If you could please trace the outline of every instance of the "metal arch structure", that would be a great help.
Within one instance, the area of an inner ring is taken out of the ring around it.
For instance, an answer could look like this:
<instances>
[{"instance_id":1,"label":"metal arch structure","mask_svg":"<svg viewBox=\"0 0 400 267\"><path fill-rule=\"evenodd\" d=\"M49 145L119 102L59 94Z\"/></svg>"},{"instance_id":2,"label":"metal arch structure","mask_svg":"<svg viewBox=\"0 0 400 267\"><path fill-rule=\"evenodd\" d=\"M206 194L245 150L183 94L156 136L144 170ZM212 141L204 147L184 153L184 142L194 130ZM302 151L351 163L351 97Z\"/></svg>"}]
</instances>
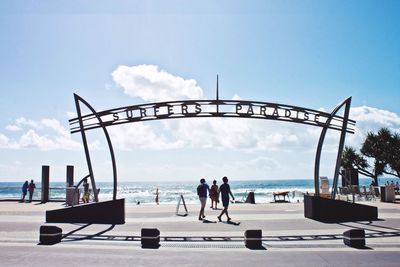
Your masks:
<instances>
[{"instance_id":1,"label":"metal arch structure","mask_svg":"<svg viewBox=\"0 0 400 267\"><path fill-rule=\"evenodd\" d=\"M125 204L124 199L117 199L117 171L114 150L106 127L128 123L165 119L218 117L225 118L244 118L273 120L303 124L322 128L315 157L314 174L315 195L304 195L304 217L324 222L344 222L348 221L377 220L378 212L376 207L335 200L342 152L344 145L346 133L354 134L355 121L349 118L351 96L337 105L331 113L290 105L266 102L238 100L220 100L218 93L218 79L217 82L217 96L215 100L192 100L170 101L127 106L97 112L88 102L76 94L74 95L77 112L77 118L69 120L71 133L81 133L89 174L85 177L90 177L95 198L95 202L46 212L46 223L88 223L111 224L125 224ZM85 131L93 130L102 128L106 138L110 153L113 171L113 200L98 202L97 190ZM340 131L340 135L331 198L321 197L319 191L319 172L322 149L326 134L328 130ZM85 105L91 112L82 115L81 104ZM342 117L337 114L344 105L345 109Z\"/></svg>"},{"instance_id":2,"label":"metal arch structure","mask_svg":"<svg viewBox=\"0 0 400 267\"><path fill-rule=\"evenodd\" d=\"M117 173L115 157L114 151L110 137L106 128L102 120L102 119L90 104L82 98L76 94L74 94L75 103L77 111L79 125L80 129L84 129L84 122L82 118L82 114L80 106L80 101L91 111L95 118L98 122L100 127L102 128L106 138L110 153L113 171L113 200L116 200L117 190ZM98 191L96 187L92 165L90 157L89 149L86 136L85 130L80 130L84 147L85 154L88 167L89 174L88 176L90 177L94 195L95 202L98 202Z\"/></svg>"},{"instance_id":3,"label":"metal arch structure","mask_svg":"<svg viewBox=\"0 0 400 267\"><path fill-rule=\"evenodd\" d=\"M345 139L346 134L345 130L347 127L349 120L349 116L351 101L351 96L343 101L337 106L335 107L322 130L320 136L317 148L315 160L314 174L314 178L315 194L319 197L319 171L321 154L323 145L328 128L328 126L333 118L340 109L345 105L344 118L342 125L342 129L340 137L335 168L331 197L334 200L336 195L337 189L337 185L340 168L341 158L343 150Z\"/></svg>"},{"instance_id":4,"label":"metal arch structure","mask_svg":"<svg viewBox=\"0 0 400 267\"><path fill-rule=\"evenodd\" d=\"M218 89L216 100L189 100L161 102L127 106L96 112L92 106L80 96L74 94L75 102L77 110L77 118L69 120L71 133L81 133L88 167L96 202L98 201L96 186L85 132L91 130L102 128L106 138L110 153L113 170L113 179L114 183L113 192L113 200L116 200L117 188L117 172L114 152L111 140L106 127L111 126L135 122L166 119L191 118L197 117L200 118L217 117L228 118L242 118L263 119L290 122L309 125L322 128L318 144L315 161L314 174L315 195L319 196L319 168L321 155L323 144L327 130L329 129L341 132L334 177L334 181L332 187L332 196L334 200L336 192L340 165L340 160L343 149L346 133L354 134L355 121L349 118L349 113L351 97L348 98L341 102L331 113L290 105L267 102L238 100L220 100L218 96ZM79 103L83 103L91 112L83 115ZM345 104L345 109L344 116L336 115Z\"/></svg>"}]
</instances>

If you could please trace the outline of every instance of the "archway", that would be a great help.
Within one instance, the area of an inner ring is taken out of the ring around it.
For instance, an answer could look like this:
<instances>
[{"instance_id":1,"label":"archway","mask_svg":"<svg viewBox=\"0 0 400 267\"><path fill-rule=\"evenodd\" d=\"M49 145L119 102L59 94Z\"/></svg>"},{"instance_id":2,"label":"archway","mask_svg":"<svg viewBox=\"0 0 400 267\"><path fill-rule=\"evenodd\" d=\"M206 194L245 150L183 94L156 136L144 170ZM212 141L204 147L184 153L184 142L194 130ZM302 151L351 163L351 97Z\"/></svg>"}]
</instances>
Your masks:
<instances>
[{"instance_id":1,"label":"archway","mask_svg":"<svg viewBox=\"0 0 400 267\"><path fill-rule=\"evenodd\" d=\"M372 219L378 216L367 208L349 205L335 201L339 174L341 157L347 133L354 134L355 121L348 118L351 102L351 96L340 103L329 113L302 107L278 103L238 100L219 100L217 88L217 97L213 100L188 100L151 103L120 107L97 112L88 102L78 95L74 94L75 103L77 111L77 118L69 120L71 133L81 133L89 173L86 177L90 177L96 203L98 199L96 184L86 137L86 131L102 128L109 148L113 172L113 200L108 203L100 202L92 208L98 210L99 205L104 209L115 212L106 218L96 218L94 210L91 217L81 215L83 207L73 207L79 210L68 214L68 222L79 222L102 223L110 222L119 223L124 223L124 201L117 200L117 172L114 151L107 127L130 123L153 120L192 118L201 117L205 118L210 117L258 119L272 120L303 124L322 128L316 152L314 166L314 180L315 194L311 197L305 197L305 217L324 221L327 217L335 219L341 217L337 213L345 214L346 220L353 215L355 210L362 209L361 215L355 218L363 218L364 214L373 214L367 218ZM340 131L340 135L330 200L319 198L319 174L321 153L326 134L328 130ZM54 211L48 212L46 219L51 222L60 222L66 219L64 211ZM87 107L91 113L82 115L81 104ZM344 107L344 116L336 115ZM85 210L90 211L90 206L86 206ZM325 214L326 210L330 210L329 214Z\"/></svg>"}]
</instances>

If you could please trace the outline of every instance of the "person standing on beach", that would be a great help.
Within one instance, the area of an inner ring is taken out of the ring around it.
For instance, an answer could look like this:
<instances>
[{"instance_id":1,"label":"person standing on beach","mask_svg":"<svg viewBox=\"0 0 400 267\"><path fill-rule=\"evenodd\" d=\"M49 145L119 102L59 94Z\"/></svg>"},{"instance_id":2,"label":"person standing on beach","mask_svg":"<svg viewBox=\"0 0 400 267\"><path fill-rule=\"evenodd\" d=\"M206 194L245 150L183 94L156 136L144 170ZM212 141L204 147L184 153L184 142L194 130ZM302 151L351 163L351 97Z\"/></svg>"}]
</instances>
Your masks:
<instances>
[{"instance_id":1,"label":"person standing on beach","mask_svg":"<svg viewBox=\"0 0 400 267\"><path fill-rule=\"evenodd\" d=\"M210 189L210 196L209 194L211 201L211 208L214 209L214 205L213 205L215 202L215 209L217 209L217 205L219 197L217 196L219 195L217 181L215 180L214 179L213 184Z\"/></svg>"},{"instance_id":2,"label":"person standing on beach","mask_svg":"<svg viewBox=\"0 0 400 267\"><path fill-rule=\"evenodd\" d=\"M208 192L209 191L209 187L204 178L203 177L200 181L200 183L197 188L197 193L199 197L201 205L201 208L199 214L199 220L203 220L205 217L204 210L206 205Z\"/></svg>"},{"instance_id":3,"label":"person standing on beach","mask_svg":"<svg viewBox=\"0 0 400 267\"><path fill-rule=\"evenodd\" d=\"M22 200L20 201L24 202L25 200L25 198L27 194L28 186L29 188L28 180L26 180L22 187Z\"/></svg>"},{"instance_id":4,"label":"person standing on beach","mask_svg":"<svg viewBox=\"0 0 400 267\"><path fill-rule=\"evenodd\" d=\"M156 194L155 201L158 206L159 204L159 196L158 187L156 190Z\"/></svg>"},{"instance_id":5,"label":"person standing on beach","mask_svg":"<svg viewBox=\"0 0 400 267\"><path fill-rule=\"evenodd\" d=\"M32 202L33 194L36 187L33 178L29 184L28 190L29 192L29 202Z\"/></svg>"},{"instance_id":6,"label":"person standing on beach","mask_svg":"<svg viewBox=\"0 0 400 267\"><path fill-rule=\"evenodd\" d=\"M224 183L220 186L219 190L221 194L222 203L224 208L219 216L217 217L220 222L222 221L221 218L223 214L226 214L227 218L227 221L230 221L231 219L229 216L228 212L229 200L229 195L231 195L233 200L235 199L230 189L230 187L228 183L228 179L226 176L222 178L223 182Z\"/></svg>"},{"instance_id":7,"label":"person standing on beach","mask_svg":"<svg viewBox=\"0 0 400 267\"><path fill-rule=\"evenodd\" d=\"M86 177L83 183L84 192L82 197L82 201L85 203L88 203L89 201L90 194L89 191L89 182L88 184L87 179Z\"/></svg>"}]
</instances>

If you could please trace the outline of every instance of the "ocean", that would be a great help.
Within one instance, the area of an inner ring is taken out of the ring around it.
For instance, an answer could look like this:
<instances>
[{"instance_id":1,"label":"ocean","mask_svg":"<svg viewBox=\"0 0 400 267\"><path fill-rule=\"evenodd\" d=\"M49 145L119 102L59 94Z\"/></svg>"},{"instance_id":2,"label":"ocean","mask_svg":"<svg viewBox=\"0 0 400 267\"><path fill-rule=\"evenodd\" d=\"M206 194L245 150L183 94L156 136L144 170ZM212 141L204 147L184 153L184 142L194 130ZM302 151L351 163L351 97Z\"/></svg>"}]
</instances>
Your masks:
<instances>
[{"instance_id":1,"label":"ocean","mask_svg":"<svg viewBox=\"0 0 400 267\"><path fill-rule=\"evenodd\" d=\"M156 191L158 187L159 204L177 204L181 194L187 204L198 203L198 198L196 190L198 183L194 182L119 182L118 187L117 198L125 198L126 203L155 204ZM302 201L305 193L314 193L314 183L312 179L272 180L261 180L237 181L231 178L229 183L236 200L240 201L244 201L249 191L254 191L256 203L268 203L273 201L273 192L278 191L289 191L289 200L292 202ZM0 199L20 199L22 183L12 182L0 182ZM64 182L50 182L50 200L65 200L65 195L66 191ZM107 200L112 199L112 194L113 186L112 182L97 182L96 185L100 189L99 200ZM41 184L36 182L36 188L33 199L37 200L41 198ZM360 178L359 182L360 186L369 185L372 179L367 178ZM396 181L396 178L379 178L379 184L382 185L387 181ZM331 187L332 181L330 178L329 182ZM339 187L341 182L339 179ZM211 185L211 181L207 182Z\"/></svg>"}]
</instances>

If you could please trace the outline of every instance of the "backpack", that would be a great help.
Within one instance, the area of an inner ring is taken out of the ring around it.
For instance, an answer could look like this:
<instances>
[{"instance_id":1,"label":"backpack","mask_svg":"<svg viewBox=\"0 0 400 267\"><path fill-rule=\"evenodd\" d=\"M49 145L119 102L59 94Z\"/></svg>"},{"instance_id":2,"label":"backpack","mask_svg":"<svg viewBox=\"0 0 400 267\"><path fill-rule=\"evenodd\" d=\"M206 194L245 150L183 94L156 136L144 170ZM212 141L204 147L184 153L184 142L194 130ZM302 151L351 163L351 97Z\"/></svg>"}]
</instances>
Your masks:
<instances>
[{"instance_id":1,"label":"backpack","mask_svg":"<svg viewBox=\"0 0 400 267\"><path fill-rule=\"evenodd\" d=\"M204 195L204 188L203 184L199 184L201 185L198 185L197 190L197 195L200 196Z\"/></svg>"}]
</instances>

